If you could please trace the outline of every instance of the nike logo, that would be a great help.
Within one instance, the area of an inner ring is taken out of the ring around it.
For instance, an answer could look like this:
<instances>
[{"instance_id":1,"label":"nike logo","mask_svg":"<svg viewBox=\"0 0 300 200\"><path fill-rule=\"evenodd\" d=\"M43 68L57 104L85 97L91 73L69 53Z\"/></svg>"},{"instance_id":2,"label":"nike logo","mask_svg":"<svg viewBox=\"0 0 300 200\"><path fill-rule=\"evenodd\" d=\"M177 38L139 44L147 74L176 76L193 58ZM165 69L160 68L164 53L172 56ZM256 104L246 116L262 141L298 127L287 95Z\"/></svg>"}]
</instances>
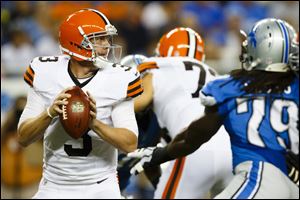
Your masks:
<instances>
[{"instance_id":1,"label":"nike logo","mask_svg":"<svg viewBox=\"0 0 300 200\"><path fill-rule=\"evenodd\" d=\"M108 179L109 178L105 178L105 179L98 181L95 183L99 184Z\"/></svg>"}]
</instances>

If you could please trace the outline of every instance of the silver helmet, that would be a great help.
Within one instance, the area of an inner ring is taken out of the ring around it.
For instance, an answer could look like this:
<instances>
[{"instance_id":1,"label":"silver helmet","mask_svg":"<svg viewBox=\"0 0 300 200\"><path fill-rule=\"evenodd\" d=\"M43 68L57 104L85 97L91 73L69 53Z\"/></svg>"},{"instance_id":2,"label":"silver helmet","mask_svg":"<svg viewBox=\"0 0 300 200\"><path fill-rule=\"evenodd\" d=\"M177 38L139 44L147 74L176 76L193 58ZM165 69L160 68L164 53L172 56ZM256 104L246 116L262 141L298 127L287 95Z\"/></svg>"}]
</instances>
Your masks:
<instances>
[{"instance_id":1,"label":"silver helmet","mask_svg":"<svg viewBox=\"0 0 300 200\"><path fill-rule=\"evenodd\" d=\"M295 45L296 32L293 27L283 20L271 18L267 18L259 21L253 26L250 32L247 36L242 45L242 53L240 57L240 60L244 69L249 71L252 70L261 70L275 72L285 72L291 70L295 70L299 69L299 45Z\"/></svg>"},{"instance_id":2,"label":"silver helmet","mask_svg":"<svg viewBox=\"0 0 300 200\"><path fill-rule=\"evenodd\" d=\"M121 59L120 64L123 65L129 66L134 68L138 68L136 67L141 64L147 57L143 55L139 54L131 54L133 55L128 55Z\"/></svg>"}]
</instances>

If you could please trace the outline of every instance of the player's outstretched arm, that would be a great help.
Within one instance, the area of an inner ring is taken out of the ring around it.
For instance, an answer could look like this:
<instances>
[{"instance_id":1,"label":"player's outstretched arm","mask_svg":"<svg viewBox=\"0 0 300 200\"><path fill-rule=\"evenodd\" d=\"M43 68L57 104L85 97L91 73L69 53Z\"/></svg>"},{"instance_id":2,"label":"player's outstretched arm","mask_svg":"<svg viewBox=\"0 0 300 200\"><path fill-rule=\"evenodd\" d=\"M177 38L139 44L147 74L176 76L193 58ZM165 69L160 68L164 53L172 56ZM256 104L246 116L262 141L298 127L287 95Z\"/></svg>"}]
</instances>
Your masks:
<instances>
[{"instance_id":1,"label":"player's outstretched arm","mask_svg":"<svg viewBox=\"0 0 300 200\"><path fill-rule=\"evenodd\" d=\"M218 130L222 124L222 118L216 112L214 113L208 113L203 117L195 121L189 125L189 127L181 134L185 134L185 135L182 140L177 140L176 138L166 147L167 149L168 155L173 158L176 158L188 155L192 153L197 150L200 146L208 141ZM180 135L177 136L180 137Z\"/></svg>"},{"instance_id":2,"label":"player's outstretched arm","mask_svg":"<svg viewBox=\"0 0 300 200\"><path fill-rule=\"evenodd\" d=\"M128 154L128 157L138 158L141 160L132 168L131 173L133 174L137 174L143 171L145 167L149 167L153 166L184 156L188 155L192 153L196 150L204 143L208 141L218 130L222 124L222 118L216 113L208 113L203 117L195 121L182 133L176 136L167 146L163 148L159 147L150 147L139 149L133 152Z\"/></svg>"}]
</instances>

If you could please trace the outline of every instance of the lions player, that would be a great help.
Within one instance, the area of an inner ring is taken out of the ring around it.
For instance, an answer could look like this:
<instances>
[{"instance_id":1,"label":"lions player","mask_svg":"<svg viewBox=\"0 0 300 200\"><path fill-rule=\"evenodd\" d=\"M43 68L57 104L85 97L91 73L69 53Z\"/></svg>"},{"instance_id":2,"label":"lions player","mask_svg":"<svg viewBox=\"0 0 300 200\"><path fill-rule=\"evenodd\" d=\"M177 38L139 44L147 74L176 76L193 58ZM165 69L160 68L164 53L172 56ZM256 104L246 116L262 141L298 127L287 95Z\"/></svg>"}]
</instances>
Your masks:
<instances>
[{"instance_id":1,"label":"lions player","mask_svg":"<svg viewBox=\"0 0 300 200\"><path fill-rule=\"evenodd\" d=\"M215 78L215 71L202 61L205 61L204 47L204 43L200 35L190 28L179 27L171 30L161 37L156 49L157 57L152 57L145 60L138 66L138 70L145 76L142 77L144 90L143 94L135 99L135 111L140 111L152 105L153 110L157 117L160 127L168 130L168 134L172 139L204 114L204 106L199 103L199 90L209 81ZM163 169L155 193L154 198L164 199L173 198L205 198L210 190L214 185L219 193L232 178L232 172L230 144L228 135L223 128L212 139L191 155L170 162L167 168Z\"/></svg>"},{"instance_id":2,"label":"lions player","mask_svg":"<svg viewBox=\"0 0 300 200\"><path fill-rule=\"evenodd\" d=\"M118 33L115 28L101 12L91 9L83 9L72 14L60 25L59 36L61 48L65 55L34 58L24 75L24 79L30 86L27 103L18 125L18 133L20 145L27 146L40 138L44 138L44 156L43 177L40 183L39 189L34 198L91 198L121 198L117 177L117 154L118 150L128 153L136 149L138 130L134 112L133 97L140 95L143 91L139 74L135 69L116 64L114 59L121 47L112 44L112 37ZM75 84L88 93L91 107L89 129L80 139L76 140L70 137L64 130L57 116L62 113L61 105L67 105L70 95L65 92Z\"/></svg>"},{"instance_id":3,"label":"lions player","mask_svg":"<svg viewBox=\"0 0 300 200\"><path fill-rule=\"evenodd\" d=\"M129 156L142 158L138 164L133 168L134 173L142 170L143 166L155 165L193 152L214 135L223 123L230 136L233 157L234 177L230 183L216 198L226 199L231 198L240 199L256 198L260 199L265 198L299 198L299 188L288 178L285 156L286 150L289 149L297 154L299 150L299 132L298 128L299 100L299 78L297 73L299 69L299 46L292 42L295 36L295 31L289 24L281 20L268 18L257 22L253 27L242 45L242 53L241 57L242 69L231 72L230 76L224 77L213 81L206 85L202 91L202 103L207 106L207 112L205 116L192 123L185 132L179 135L166 148L149 148L130 153Z\"/></svg>"}]
</instances>

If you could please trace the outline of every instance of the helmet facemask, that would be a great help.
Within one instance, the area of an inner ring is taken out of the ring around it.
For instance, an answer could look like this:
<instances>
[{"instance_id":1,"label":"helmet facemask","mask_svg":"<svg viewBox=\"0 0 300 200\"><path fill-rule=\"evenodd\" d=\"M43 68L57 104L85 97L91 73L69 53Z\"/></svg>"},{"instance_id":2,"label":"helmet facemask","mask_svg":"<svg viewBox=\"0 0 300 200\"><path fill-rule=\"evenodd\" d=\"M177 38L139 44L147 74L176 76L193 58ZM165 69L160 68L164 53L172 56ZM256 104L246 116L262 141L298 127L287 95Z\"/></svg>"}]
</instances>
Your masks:
<instances>
[{"instance_id":1,"label":"helmet facemask","mask_svg":"<svg viewBox=\"0 0 300 200\"><path fill-rule=\"evenodd\" d=\"M103 65L97 66L98 63L98 65L102 62L99 62L100 60L103 62L118 63L120 62L122 52L122 48L120 45L114 44L113 43L113 36L111 35L97 36L93 34L93 35L89 37L89 40L92 45L92 54L94 58L95 58L94 63L98 68L104 67ZM97 63L96 61L97 59Z\"/></svg>"},{"instance_id":2,"label":"helmet facemask","mask_svg":"<svg viewBox=\"0 0 300 200\"><path fill-rule=\"evenodd\" d=\"M293 71L299 72L299 41L295 40L297 39L295 38L292 43L291 46L291 53L289 55L289 65Z\"/></svg>"},{"instance_id":3,"label":"helmet facemask","mask_svg":"<svg viewBox=\"0 0 300 200\"><path fill-rule=\"evenodd\" d=\"M256 67L260 62L259 58L254 61L252 56L250 54L249 56L248 47L248 42L247 38L242 42L241 49L241 55L239 57L241 64L243 69L247 71L250 71ZM241 33L244 37L244 31L241 30Z\"/></svg>"}]
</instances>

